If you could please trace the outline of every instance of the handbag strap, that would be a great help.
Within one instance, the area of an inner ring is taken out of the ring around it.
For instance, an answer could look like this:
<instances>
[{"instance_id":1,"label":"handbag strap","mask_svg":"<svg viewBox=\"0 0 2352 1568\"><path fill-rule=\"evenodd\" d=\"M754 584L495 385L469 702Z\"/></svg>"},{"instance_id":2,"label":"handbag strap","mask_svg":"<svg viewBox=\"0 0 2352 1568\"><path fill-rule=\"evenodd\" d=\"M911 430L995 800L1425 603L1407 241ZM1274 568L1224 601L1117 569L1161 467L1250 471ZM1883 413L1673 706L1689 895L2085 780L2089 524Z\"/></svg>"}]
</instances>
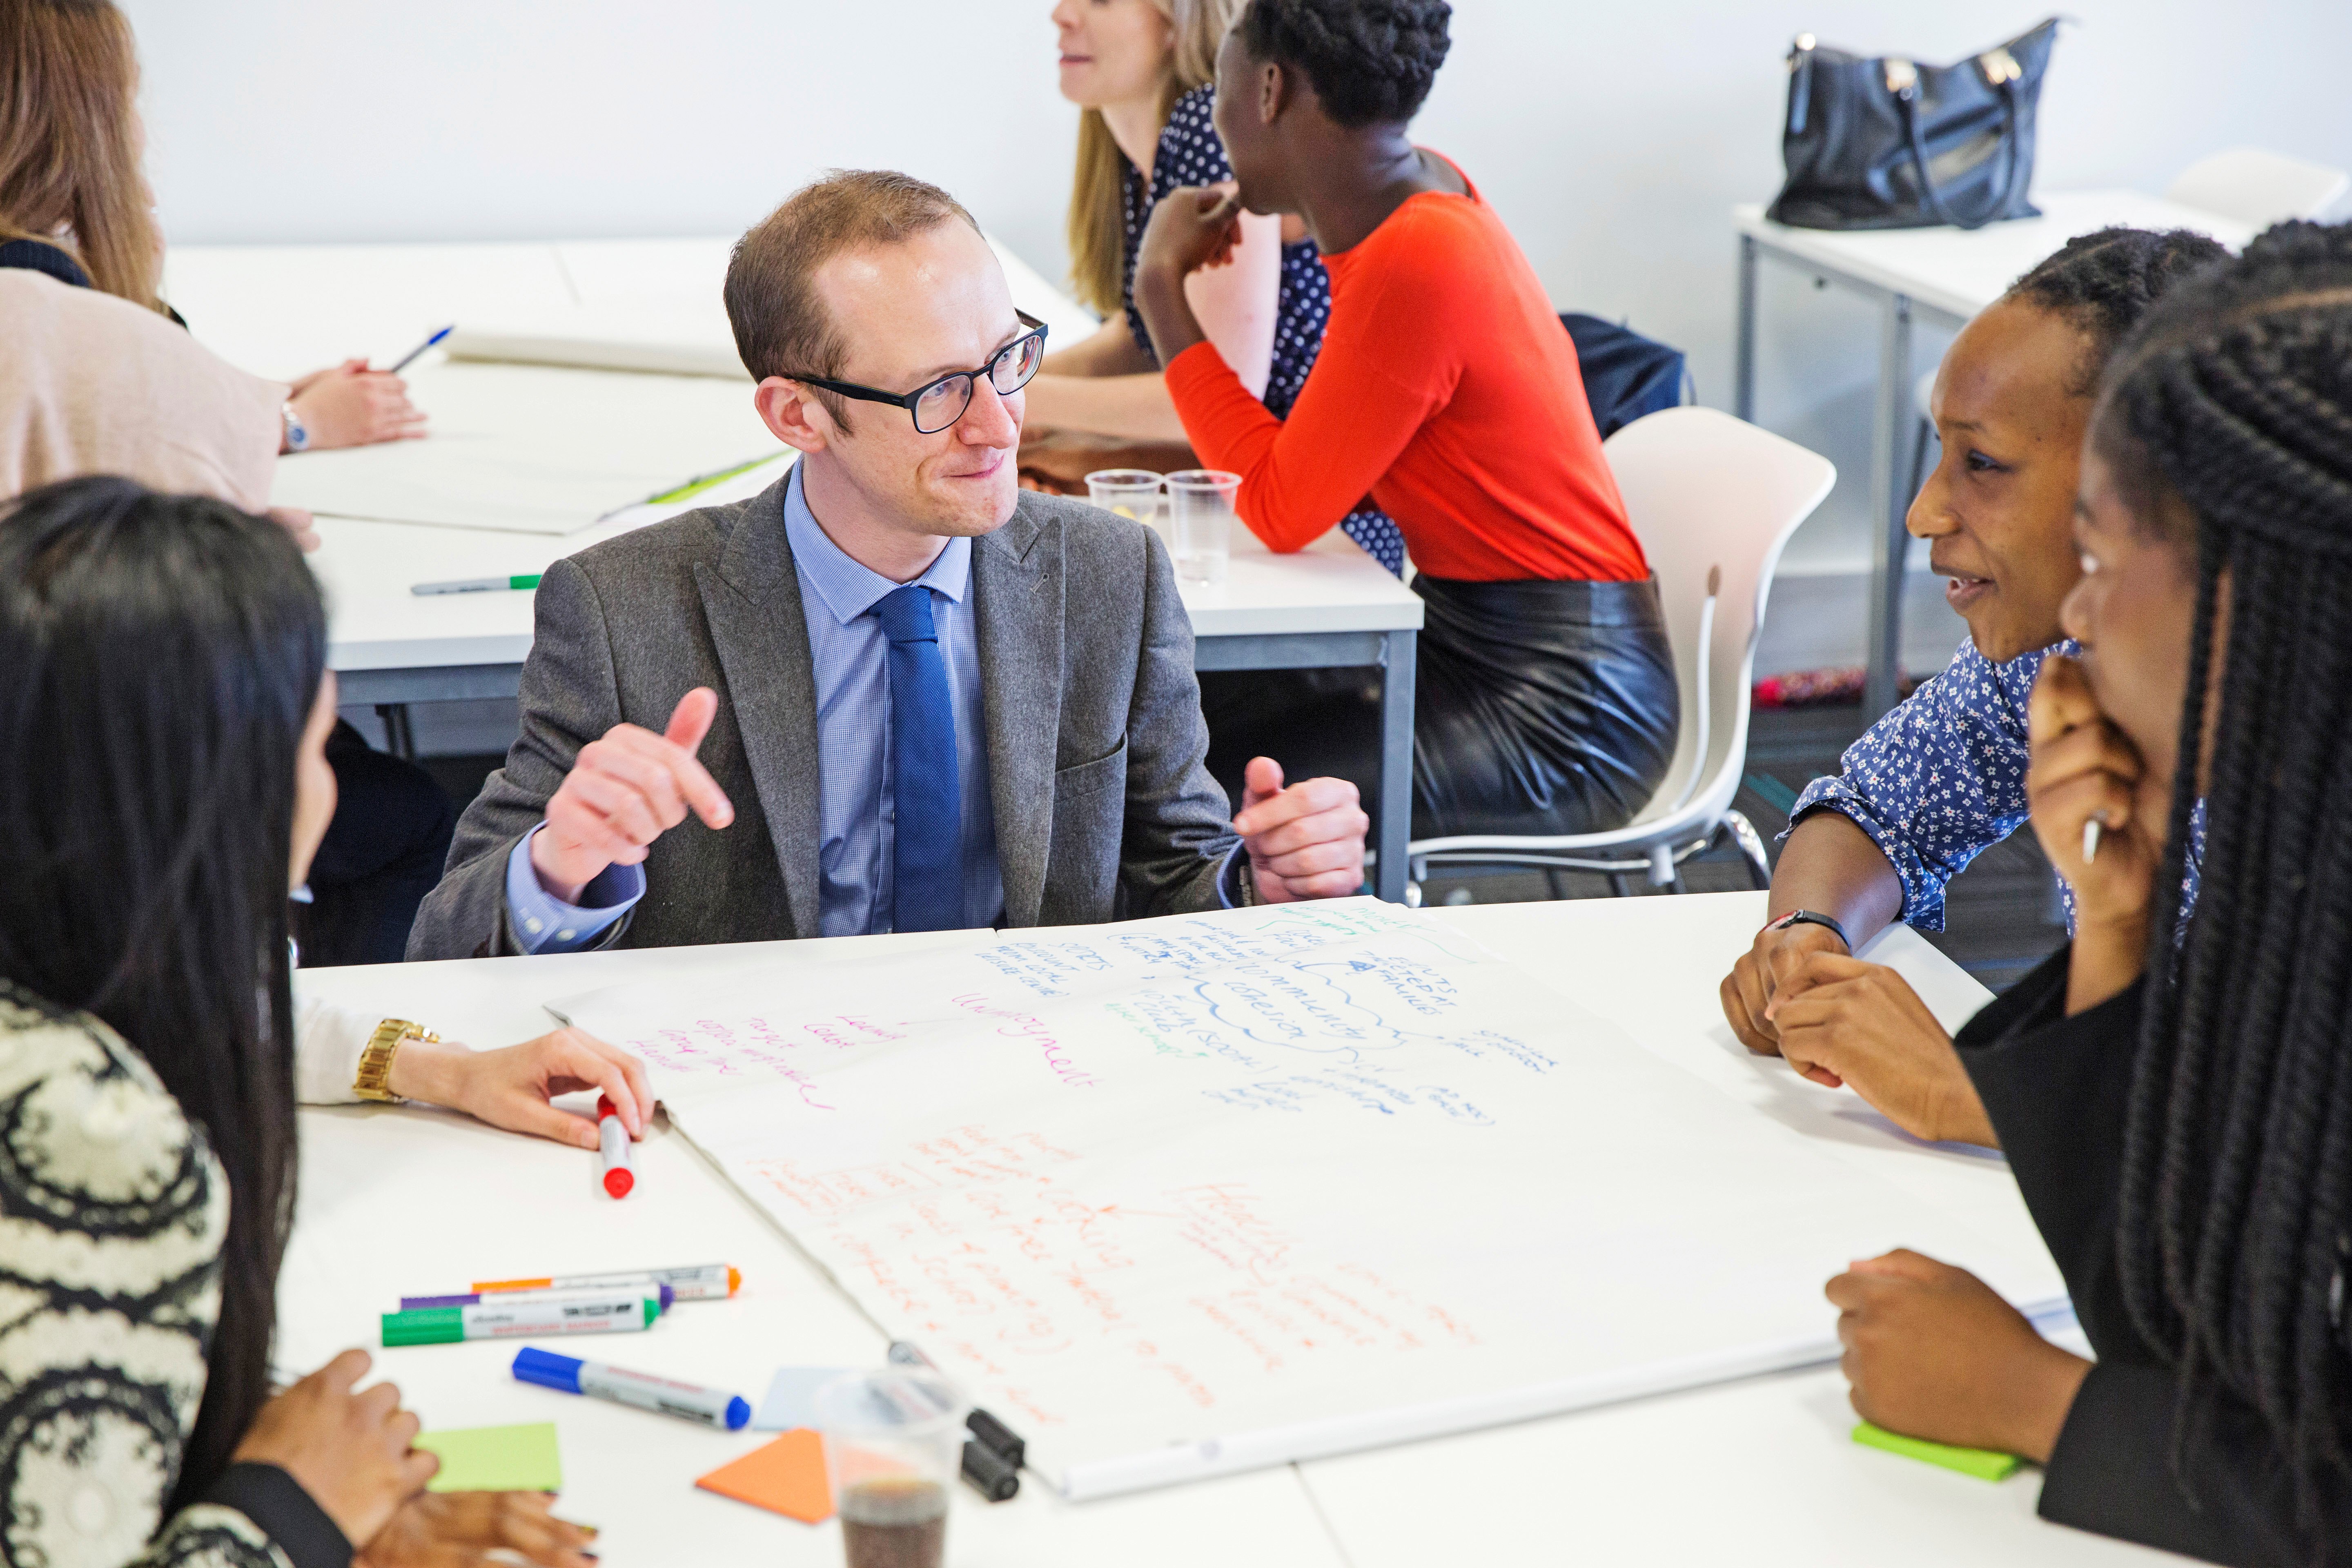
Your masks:
<instances>
[{"instance_id":1,"label":"handbag strap","mask_svg":"<svg viewBox=\"0 0 2352 1568\"><path fill-rule=\"evenodd\" d=\"M1947 205L1933 178L1916 113L1917 68L1908 60L1891 59L1885 63L1887 85L1895 100L1925 201L1941 222L1968 231L1981 228L1999 217L2010 206L2020 168L2018 129L2021 112L2015 86L2022 72L2004 47L1979 58L1979 65L2001 95L2004 110L2003 142L2007 156L2003 179L1983 215L1969 222L1955 216Z\"/></svg>"}]
</instances>

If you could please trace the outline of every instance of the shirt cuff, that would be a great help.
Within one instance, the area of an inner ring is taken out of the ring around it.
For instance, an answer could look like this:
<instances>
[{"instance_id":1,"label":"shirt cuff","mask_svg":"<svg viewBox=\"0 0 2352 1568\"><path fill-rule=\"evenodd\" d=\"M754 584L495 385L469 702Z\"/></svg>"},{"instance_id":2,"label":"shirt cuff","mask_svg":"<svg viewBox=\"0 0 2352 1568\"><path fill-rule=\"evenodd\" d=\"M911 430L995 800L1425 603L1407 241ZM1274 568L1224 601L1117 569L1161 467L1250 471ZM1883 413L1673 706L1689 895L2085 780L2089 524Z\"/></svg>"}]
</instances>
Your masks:
<instances>
[{"instance_id":1,"label":"shirt cuff","mask_svg":"<svg viewBox=\"0 0 2352 1568\"><path fill-rule=\"evenodd\" d=\"M530 861L530 845L543 823L518 841L509 858L505 887L511 935L526 954L570 952L589 947L607 929L628 913L644 895L646 881L641 866L610 865L584 887L580 905L566 904L543 889Z\"/></svg>"},{"instance_id":2,"label":"shirt cuff","mask_svg":"<svg viewBox=\"0 0 2352 1568\"><path fill-rule=\"evenodd\" d=\"M1245 852L1245 845L1237 843L1229 852L1216 877L1216 889L1221 908L1228 910L1255 906L1261 901L1257 896Z\"/></svg>"},{"instance_id":3,"label":"shirt cuff","mask_svg":"<svg viewBox=\"0 0 2352 1568\"><path fill-rule=\"evenodd\" d=\"M1838 777L1822 777L1811 784L1790 810L1789 827L1780 837L1784 842L1807 817L1827 811L1844 816L1867 837L1886 858L1897 879L1904 897L1894 920L1920 931L1943 931L1945 924L1945 883L1921 866L1899 832L1876 819L1872 801Z\"/></svg>"},{"instance_id":4,"label":"shirt cuff","mask_svg":"<svg viewBox=\"0 0 2352 1568\"><path fill-rule=\"evenodd\" d=\"M267 1534L294 1568L350 1568L353 1548L334 1521L290 1474L272 1464L244 1462L230 1465L204 1492L200 1500L238 1511Z\"/></svg>"},{"instance_id":5,"label":"shirt cuff","mask_svg":"<svg viewBox=\"0 0 2352 1568\"><path fill-rule=\"evenodd\" d=\"M296 1007L296 1088L300 1104L335 1104L359 1101L355 1082L360 1059L383 1017L304 994L304 977L299 970L292 978Z\"/></svg>"}]
</instances>

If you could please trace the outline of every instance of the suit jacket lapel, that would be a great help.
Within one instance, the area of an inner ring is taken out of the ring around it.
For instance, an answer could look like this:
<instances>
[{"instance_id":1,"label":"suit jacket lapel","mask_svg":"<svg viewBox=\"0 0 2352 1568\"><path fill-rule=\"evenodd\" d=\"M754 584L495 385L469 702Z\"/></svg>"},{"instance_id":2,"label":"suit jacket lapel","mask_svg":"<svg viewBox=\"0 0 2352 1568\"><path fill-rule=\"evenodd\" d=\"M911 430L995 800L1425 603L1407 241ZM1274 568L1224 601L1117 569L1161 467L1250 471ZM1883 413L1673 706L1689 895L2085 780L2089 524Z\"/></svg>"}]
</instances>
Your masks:
<instances>
[{"instance_id":1,"label":"suit jacket lapel","mask_svg":"<svg viewBox=\"0 0 2352 1568\"><path fill-rule=\"evenodd\" d=\"M1003 528L978 540L971 556L975 622L997 851L1009 926L1034 925L1041 907L1052 825L1063 663L1064 577L1059 532L1043 528L1024 504Z\"/></svg>"},{"instance_id":2,"label":"suit jacket lapel","mask_svg":"<svg viewBox=\"0 0 2352 1568\"><path fill-rule=\"evenodd\" d=\"M693 571L718 656L726 674L732 712L781 868L794 935L814 937L821 931L817 872L821 824L819 748L813 663L800 590L782 520L786 480L780 480L745 507L717 564L698 562Z\"/></svg>"}]
</instances>

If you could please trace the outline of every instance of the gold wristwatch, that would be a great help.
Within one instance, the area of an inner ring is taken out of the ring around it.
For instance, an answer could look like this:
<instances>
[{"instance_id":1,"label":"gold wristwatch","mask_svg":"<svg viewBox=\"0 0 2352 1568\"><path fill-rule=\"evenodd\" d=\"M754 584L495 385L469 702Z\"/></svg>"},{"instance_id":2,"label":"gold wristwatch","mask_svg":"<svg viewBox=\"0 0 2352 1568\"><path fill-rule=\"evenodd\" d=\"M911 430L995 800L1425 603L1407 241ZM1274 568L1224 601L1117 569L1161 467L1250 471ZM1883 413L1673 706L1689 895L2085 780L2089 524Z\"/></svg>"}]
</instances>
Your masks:
<instances>
[{"instance_id":1,"label":"gold wristwatch","mask_svg":"<svg viewBox=\"0 0 2352 1568\"><path fill-rule=\"evenodd\" d=\"M389 1081L394 1058L401 1045L411 1039L437 1044L440 1037L411 1021L388 1017L379 1024L361 1055L353 1084L354 1091L364 1100L398 1103L402 1098L389 1089Z\"/></svg>"}]
</instances>

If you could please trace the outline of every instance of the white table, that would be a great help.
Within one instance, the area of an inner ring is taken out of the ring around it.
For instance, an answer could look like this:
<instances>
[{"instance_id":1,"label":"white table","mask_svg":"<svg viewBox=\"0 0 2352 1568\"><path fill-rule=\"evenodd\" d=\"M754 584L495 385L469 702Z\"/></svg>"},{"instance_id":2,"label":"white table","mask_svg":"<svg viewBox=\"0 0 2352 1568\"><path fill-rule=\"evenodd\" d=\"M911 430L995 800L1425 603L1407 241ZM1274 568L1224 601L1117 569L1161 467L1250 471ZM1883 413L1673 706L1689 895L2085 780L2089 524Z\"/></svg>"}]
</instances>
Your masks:
<instances>
[{"instance_id":1,"label":"white table","mask_svg":"<svg viewBox=\"0 0 2352 1568\"><path fill-rule=\"evenodd\" d=\"M602 308L715 294L730 239L688 238L526 244L176 247L167 257L166 290L198 336L232 362L266 374L289 376L359 353L387 363L451 320L512 321L572 304ZM552 561L689 507L642 508L562 537L321 517L322 547L312 561L331 600L330 656L347 703L382 707L397 747L406 733L406 703L514 697L533 632L530 595L497 594L416 597L415 583L541 573ZM1181 591L1195 627L1197 668L1221 670L1378 666L1383 669L1380 819L1374 826L1375 891L1392 901L1403 899L1410 838L1412 694L1423 601L1337 530L1297 555L1272 555L1241 529L1227 584ZM1074 311L1036 272L1007 256L1015 294L1040 314ZM774 476L764 469L751 477L754 490ZM612 380L611 372L562 373ZM691 505L740 492L722 489Z\"/></svg>"},{"instance_id":2,"label":"white table","mask_svg":"<svg viewBox=\"0 0 2352 1568\"><path fill-rule=\"evenodd\" d=\"M2111 226L2198 229L2237 249L2252 237L2251 227L2233 219L2123 189L2035 194L2042 216L1997 223L1970 232L1947 226L1881 231L1832 231L1794 227L1768 221L1762 205L1738 205L1731 212L1739 244L1734 412L1743 418L1754 417L1759 258L1769 255L1824 279L1834 279L1873 299L1880 311L1880 360L1873 426L1869 514L1874 521L1864 714L1873 717L1894 705L1900 678L1901 614L1907 539L1904 520L1910 501L1899 478L1904 441L1915 426L1911 326L1917 318L1955 330L1999 298L2018 277L2074 237Z\"/></svg>"},{"instance_id":3,"label":"white table","mask_svg":"<svg viewBox=\"0 0 2352 1568\"><path fill-rule=\"evenodd\" d=\"M1729 1563L1810 1568L2156 1562L2156 1555L2039 1523L2032 1472L1994 1486L1853 1447L1840 1375L1824 1367L1160 1491L1070 1506L1033 1480L1013 1502L991 1508L960 1490L949 1555L961 1568L1229 1564L1233 1568L1421 1568L1435 1563ZM882 1335L679 1138L659 1127L637 1152L638 1187L624 1205L599 1201L587 1156L427 1110L372 1107L304 1111L300 1207L281 1286L279 1364L299 1370L373 1335L375 1316L396 1298L530 1269L730 1260L747 1276L735 1301L689 1306L693 1332L652 1332L611 1351L623 1363L730 1386L776 1364L874 1364ZM1998 1159L1907 1141L1843 1092L1822 1089L1739 1049L1716 1013L1715 983L1762 918L1762 893L1433 910L1630 1029L1648 1048L1806 1135L1857 1174L1976 1204L2015 1192ZM481 1343L382 1352L382 1364L430 1428L553 1419L561 1428L567 1512L602 1526L607 1563L839 1564L835 1527L804 1527L691 1489L691 1479L767 1438L717 1435L514 1383L509 1347ZM754 950L725 947L321 970L305 986L351 1005L427 1020L477 1044L504 1043L546 1028L540 998L658 973L678 978L733 967ZM1914 934L1898 927L1876 945L1949 1025L1980 1006L1986 994ZM922 944L919 935L783 944L791 958L818 965L881 942Z\"/></svg>"}]
</instances>

